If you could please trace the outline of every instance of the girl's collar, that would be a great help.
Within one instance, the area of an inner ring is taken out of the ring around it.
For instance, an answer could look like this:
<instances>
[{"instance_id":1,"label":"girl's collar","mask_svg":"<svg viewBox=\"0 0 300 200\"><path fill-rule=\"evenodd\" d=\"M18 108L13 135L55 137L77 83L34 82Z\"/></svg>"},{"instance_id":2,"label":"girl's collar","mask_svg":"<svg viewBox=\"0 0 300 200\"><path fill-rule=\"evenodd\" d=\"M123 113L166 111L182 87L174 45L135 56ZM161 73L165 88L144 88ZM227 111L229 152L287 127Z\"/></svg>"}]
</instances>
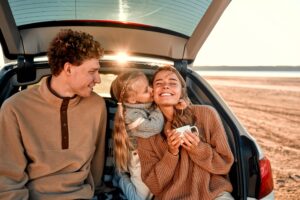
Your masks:
<instances>
[{"instance_id":1,"label":"girl's collar","mask_svg":"<svg viewBox=\"0 0 300 200\"><path fill-rule=\"evenodd\" d=\"M151 107L153 103L147 103L141 104L137 104L123 103L125 107L134 108L142 108L147 109Z\"/></svg>"}]
</instances>

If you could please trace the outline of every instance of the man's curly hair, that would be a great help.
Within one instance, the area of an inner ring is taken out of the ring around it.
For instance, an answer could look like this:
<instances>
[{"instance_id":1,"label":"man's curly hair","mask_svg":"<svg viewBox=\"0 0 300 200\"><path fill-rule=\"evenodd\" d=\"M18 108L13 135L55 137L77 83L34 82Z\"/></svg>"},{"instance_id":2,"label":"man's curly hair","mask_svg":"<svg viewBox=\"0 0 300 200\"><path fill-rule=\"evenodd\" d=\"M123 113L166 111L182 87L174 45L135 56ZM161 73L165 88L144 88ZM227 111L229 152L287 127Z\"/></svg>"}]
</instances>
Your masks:
<instances>
[{"instance_id":1,"label":"man's curly hair","mask_svg":"<svg viewBox=\"0 0 300 200\"><path fill-rule=\"evenodd\" d=\"M74 65L81 65L85 60L94 58L99 59L103 54L103 50L99 42L94 40L93 36L89 34L79 31L74 31L70 29L63 29L55 37L50 44L47 55L48 55L48 59L52 74L55 76L59 75L63 68L65 63L68 62Z\"/></svg>"}]
</instances>

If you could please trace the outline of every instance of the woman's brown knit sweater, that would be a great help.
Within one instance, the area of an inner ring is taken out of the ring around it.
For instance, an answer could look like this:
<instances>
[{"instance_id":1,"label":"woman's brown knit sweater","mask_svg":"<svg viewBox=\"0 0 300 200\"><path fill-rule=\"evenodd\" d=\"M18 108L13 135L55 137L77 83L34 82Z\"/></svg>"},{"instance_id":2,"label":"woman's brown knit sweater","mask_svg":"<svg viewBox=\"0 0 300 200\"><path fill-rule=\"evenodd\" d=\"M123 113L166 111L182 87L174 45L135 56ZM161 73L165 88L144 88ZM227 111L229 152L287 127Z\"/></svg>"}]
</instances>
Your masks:
<instances>
[{"instance_id":1,"label":"woman's brown knit sweater","mask_svg":"<svg viewBox=\"0 0 300 200\"><path fill-rule=\"evenodd\" d=\"M205 142L201 141L196 148L189 152L182 148L178 156L175 156L169 153L166 140L159 134L146 139L138 138L138 150L140 158L142 171L142 178L151 191L155 195L155 199L192 199L190 200L201 199L206 200L215 198L224 191L231 192L233 187L228 180L227 175L232 165L234 159L232 153L228 144L226 135L220 119L216 112L212 107L206 106L193 106L194 113L197 117L196 125L205 138Z\"/></svg>"}]
</instances>

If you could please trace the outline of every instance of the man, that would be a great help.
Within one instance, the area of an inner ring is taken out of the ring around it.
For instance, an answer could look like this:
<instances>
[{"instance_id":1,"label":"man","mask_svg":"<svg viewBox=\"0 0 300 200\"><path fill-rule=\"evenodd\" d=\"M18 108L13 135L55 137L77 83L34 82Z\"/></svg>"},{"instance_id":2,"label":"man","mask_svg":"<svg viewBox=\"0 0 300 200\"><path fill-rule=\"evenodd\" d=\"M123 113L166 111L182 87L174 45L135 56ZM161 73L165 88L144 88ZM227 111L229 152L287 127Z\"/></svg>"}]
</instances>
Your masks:
<instances>
[{"instance_id":1,"label":"man","mask_svg":"<svg viewBox=\"0 0 300 200\"><path fill-rule=\"evenodd\" d=\"M19 92L4 102L0 112L0 199L89 199L93 197L95 188L101 185L101 180L104 163L104 155L106 120L106 107L103 98L92 91L95 84L100 83L99 68L99 60L103 53L99 43L89 34L70 30L61 30L51 43L48 52L48 57L52 75L42 81L41 85Z\"/></svg>"}]
</instances>

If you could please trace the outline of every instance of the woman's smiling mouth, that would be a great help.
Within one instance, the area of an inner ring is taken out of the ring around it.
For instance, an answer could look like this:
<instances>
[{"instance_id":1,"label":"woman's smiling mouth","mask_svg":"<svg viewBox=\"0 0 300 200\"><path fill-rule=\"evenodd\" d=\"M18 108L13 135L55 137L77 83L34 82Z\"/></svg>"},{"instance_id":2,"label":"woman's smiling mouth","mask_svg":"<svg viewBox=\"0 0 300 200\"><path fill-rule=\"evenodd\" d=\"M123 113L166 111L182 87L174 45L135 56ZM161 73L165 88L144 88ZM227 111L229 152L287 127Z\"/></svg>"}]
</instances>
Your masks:
<instances>
[{"instance_id":1,"label":"woman's smiling mouth","mask_svg":"<svg viewBox=\"0 0 300 200\"><path fill-rule=\"evenodd\" d=\"M173 94L169 93L161 93L160 96L173 96Z\"/></svg>"}]
</instances>

